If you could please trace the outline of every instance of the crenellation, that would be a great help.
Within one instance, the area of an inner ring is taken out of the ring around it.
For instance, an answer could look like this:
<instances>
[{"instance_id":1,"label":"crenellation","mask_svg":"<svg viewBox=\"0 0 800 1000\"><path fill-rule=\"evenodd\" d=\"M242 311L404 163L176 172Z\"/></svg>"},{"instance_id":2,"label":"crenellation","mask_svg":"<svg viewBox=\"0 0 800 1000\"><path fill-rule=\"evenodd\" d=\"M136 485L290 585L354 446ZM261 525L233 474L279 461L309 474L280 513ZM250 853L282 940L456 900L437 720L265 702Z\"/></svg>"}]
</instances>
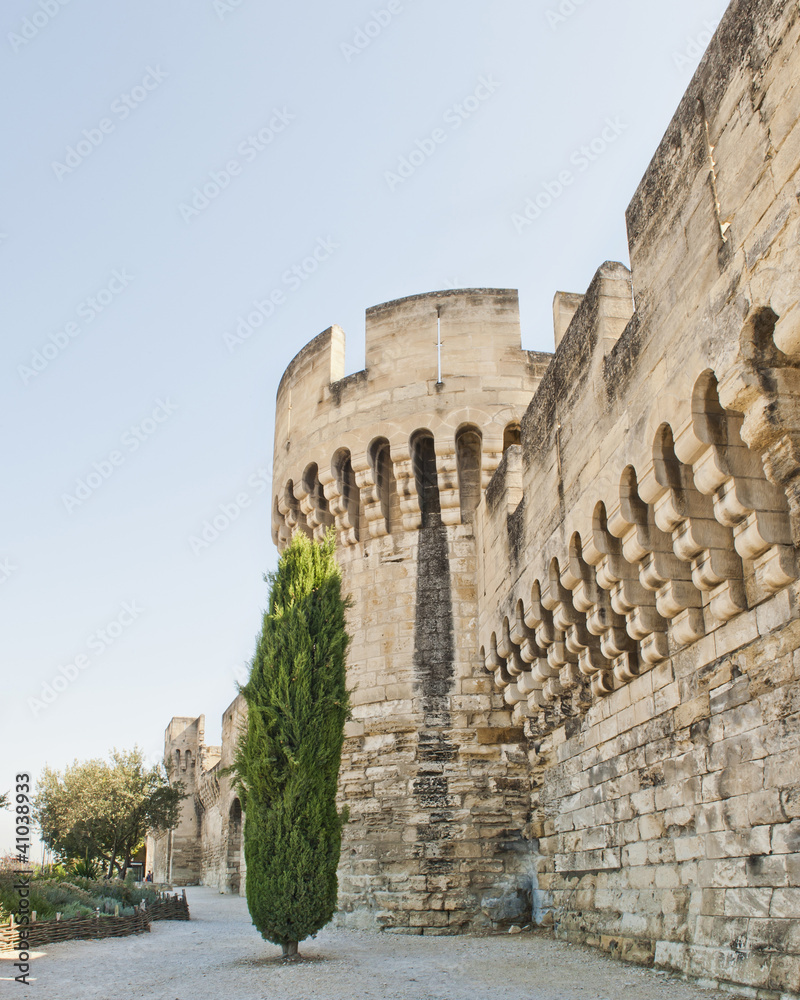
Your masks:
<instances>
[{"instance_id":1,"label":"crenellation","mask_svg":"<svg viewBox=\"0 0 800 1000\"><path fill-rule=\"evenodd\" d=\"M332 326L298 353L279 384L275 425L273 535L281 549L298 530L320 537L334 526L346 592L352 596L348 674L353 706L342 760L339 801L349 809L340 873L340 923L392 932L436 934L534 921L565 940L587 943L626 958L771 996L800 995L800 607L800 248L800 210L795 191L800 160L800 12L786 0L733 0L626 212L631 267L602 263L584 295L558 292L553 303L555 355L522 350L517 293L503 288L440 291L384 303L366 311L366 368L345 376L343 332ZM174 719L166 737L168 755L194 794L170 857L211 884L241 892L240 818L225 770L244 705L225 715L222 750L203 747L202 720Z\"/></svg>"}]
</instances>

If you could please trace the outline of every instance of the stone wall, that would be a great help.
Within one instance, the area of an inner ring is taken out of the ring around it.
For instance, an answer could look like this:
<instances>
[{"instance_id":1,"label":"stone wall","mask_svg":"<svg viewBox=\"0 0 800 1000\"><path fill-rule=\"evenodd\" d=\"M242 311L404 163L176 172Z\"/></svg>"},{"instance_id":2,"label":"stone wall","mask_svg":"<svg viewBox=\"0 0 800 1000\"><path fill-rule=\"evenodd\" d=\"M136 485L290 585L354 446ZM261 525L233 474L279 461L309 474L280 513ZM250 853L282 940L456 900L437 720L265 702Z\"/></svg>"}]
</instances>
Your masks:
<instances>
[{"instance_id":1,"label":"stone wall","mask_svg":"<svg viewBox=\"0 0 800 1000\"><path fill-rule=\"evenodd\" d=\"M174 717L165 732L165 760L168 764L171 782L180 781L187 796L182 802L179 824L175 829L163 834L148 837L146 865L153 870L155 882L182 885L201 884L216 887L223 893L244 894L244 858L242 848L242 809L229 776L222 772L231 764L239 727L246 716L246 705L239 695L223 714L222 747L207 746L204 742L205 718Z\"/></svg>"},{"instance_id":2,"label":"stone wall","mask_svg":"<svg viewBox=\"0 0 800 1000\"><path fill-rule=\"evenodd\" d=\"M242 696L237 696L222 716L222 744L219 757L212 767L203 773L196 793L201 815L202 855L198 880L201 884L218 888L221 893L244 894L245 865L242 843L243 814L238 795L233 787L230 776L223 772L231 765L240 727L246 718L246 704Z\"/></svg>"},{"instance_id":3,"label":"stone wall","mask_svg":"<svg viewBox=\"0 0 800 1000\"><path fill-rule=\"evenodd\" d=\"M539 835L539 898L558 934L699 976L774 992L800 992L800 706L796 546L800 538L797 495L800 363L798 164L800 160L800 25L796 3L732 3L627 212L632 272L618 264L603 264L577 308L522 422L520 446L509 450L478 510L480 638L486 666L529 740L534 785L532 833ZM631 293L636 311L625 323Z\"/></svg>"}]
</instances>

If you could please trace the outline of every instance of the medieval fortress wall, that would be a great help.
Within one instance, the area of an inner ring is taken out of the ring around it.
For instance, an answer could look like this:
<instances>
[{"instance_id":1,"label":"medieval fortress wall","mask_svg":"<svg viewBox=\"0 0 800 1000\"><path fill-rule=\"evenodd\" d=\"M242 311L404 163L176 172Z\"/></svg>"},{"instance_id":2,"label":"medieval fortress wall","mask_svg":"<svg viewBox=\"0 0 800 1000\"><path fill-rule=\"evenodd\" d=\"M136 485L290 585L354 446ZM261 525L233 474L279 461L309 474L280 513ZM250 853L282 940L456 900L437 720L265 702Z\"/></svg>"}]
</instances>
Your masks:
<instances>
[{"instance_id":1,"label":"medieval fortress wall","mask_svg":"<svg viewBox=\"0 0 800 1000\"><path fill-rule=\"evenodd\" d=\"M340 921L406 932L443 933L512 921L552 924L559 935L703 977L779 993L800 993L800 629L797 552L800 537L800 123L800 20L797 2L734 0L627 211L631 267L605 262L584 295L558 293L554 304L555 356L521 351L516 292L484 289L431 293L369 309L365 371L344 376L344 333L334 326L306 346L287 369L278 392L275 440L273 526L279 548L297 531L336 530L346 589L353 597L349 670L352 703L339 790L350 811L340 866ZM166 737L169 756L193 738L195 760L207 755L178 829L160 840L155 856L224 890L241 891L241 808L216 758L229 756L243 707L238 699L228 711L222 750L202 749L201 720L174 719Z\"/></svg>"},{"instance_id":2,"label":"medieval fortress wall","mask_svg":"<svg viewBox=\"0 0 800 1000\"><path fill-rule=\"evenodd\" d=\"M231 766L239 731L246 719L246 704L240 694L226 709L222 721L222 747L206 746L204 737L205 717L192 718L178 717L172 719L165 733L165 761L169 769L171 782L181 781L187 796L182 803L179 825L173 830L147 839L147 865L153 870L155 881L183 885L200 883L217 887L224 893L244 894L245 861L242 845L243 814L238 795L225 769Z\"/></svg>"},{"instance_id":3,"label":"medieval fortress wall","mask_svg":"<svg viewBox=\"0 0 800 1000\"><path fill-rule=\"evenodd\" d=\"M579 305L522 423L521 446L509 449L477 513L479 634L486 666L531 742L533 836L539 836L539 889L550 893L559 934L706 977L780 991L800 988L800 667L796 547L800 537L797 484L800 354L798 165L800 161L800 63L797 3L733 4L627 211L632 273L617 264L603 264ZM621 331L613 307L631 292L636 312Z\"/></svg>"},{"instance_id":4,"label":"medieval fortress wall","mask_svg":"<svg viewBox=\"0 0 800 1000\"><path fill-rule=\"evenodd\" d=\"M344 335L335 326L308 345L288 368L278 392L274 466L276 543L283 546L295 529L320 534L335 525L346 590L355 600L348 624L353 639L348 658L353 710L341 771L341 794L350 811L340 871L340 919L351 924L446 932L491 919L498 907L522 912L521 885L530 885L530 849L525 833L529 806L526 756L509 730L510 714L478 660L474 513L510 438L518 440L520 421L550 358L522 350L516 292L478 289L419 296L379 306L367 312L365 371L343 378Z\"/></svg>"}]
</instances>

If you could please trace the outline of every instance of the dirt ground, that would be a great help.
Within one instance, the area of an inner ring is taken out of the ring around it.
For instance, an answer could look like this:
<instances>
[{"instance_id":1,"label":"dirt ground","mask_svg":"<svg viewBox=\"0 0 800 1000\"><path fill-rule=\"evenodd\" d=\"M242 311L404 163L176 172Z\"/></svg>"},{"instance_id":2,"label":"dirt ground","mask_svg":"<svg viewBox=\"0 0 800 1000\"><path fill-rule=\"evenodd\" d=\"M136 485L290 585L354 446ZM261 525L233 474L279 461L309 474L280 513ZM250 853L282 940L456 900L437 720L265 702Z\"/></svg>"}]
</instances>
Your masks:
<instances>
[{"instance_id":1,"label":"dirt ground","mask_svg":"<svg viewBox=\"0 0 800 1000\"><path fill-rule=\"evenodd\" d=\"M0 985L0 996L54 1000L303 1000L319 998L331 1000L569 1000L731 1000L732 994L706 990L663 973L624 964L592 950L526 933L486 937L432 937L326 930L301 945L303 960L287 964L280 960L280 949L263 941L251 924L245 901L204 888L187 889L192 917L190 922L154 922L150 934L92 942L80 941L51 945L33 958L31 986L14 983L12 960L0 960L0 976L10 980Z\"/></svg>"}]
</instances>

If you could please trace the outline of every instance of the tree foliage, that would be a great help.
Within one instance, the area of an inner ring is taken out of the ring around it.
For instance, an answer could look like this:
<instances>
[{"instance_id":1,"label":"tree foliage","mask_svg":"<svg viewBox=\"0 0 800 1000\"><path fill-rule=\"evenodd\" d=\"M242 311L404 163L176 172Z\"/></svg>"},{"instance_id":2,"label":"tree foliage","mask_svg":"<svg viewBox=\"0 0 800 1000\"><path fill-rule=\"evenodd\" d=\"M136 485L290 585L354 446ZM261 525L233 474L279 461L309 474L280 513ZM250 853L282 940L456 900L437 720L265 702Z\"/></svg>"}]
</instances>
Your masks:
<instances>
[{"instance_id":1,"label":"tree foliage","mask_svg":"<svg viewBox=\"0 0 800 1000\"><path fill-rule=\"evenodd\" d=\"M43 842L61 858L80 858L101 861L107 877L112 877L117 870L124 877L133 857L141 846L148 830L160 831L176 826L180 801L185 797L180 783L170 787L164 765L147 766L141 750L136 747L130 751L112 750L109 761L95 759L82 762L76 761L61 774L49 768L44 769L38 783L33 813L41 829Z\"/></svg>"},{"instance_id":2,"label":"tree foliage","mask_svg":"<svg viewBox=\"0 0 800 1000\"><path fill-rule=\"evenodd\" d=\"M0 808L7 808L9 803L9 793L2 793L0 796Z\"/></svg>"},{"instance_id":3,"label":"tree foliage","mask_svg":"<svg viewBox=\"0 0 800 1000\"><path fill-rule=\"evenodd\" d=\"M247 900L253 922L265 939L282 946L286 955L296 954L298 943L328 923L336 909L341 830L347 815L338 813L335 802L346 718L349 713L345 661L348 638L345 627L346 600L341 595L341 575L335 558L333 533L321 545L299 532L281 555L277 572L266 579L271 585L269 603L247 684L241 689L248 706L248 726L241 736L233 768L245 810L244 845L247 873Z\"/></svg>"}]
</instances>

